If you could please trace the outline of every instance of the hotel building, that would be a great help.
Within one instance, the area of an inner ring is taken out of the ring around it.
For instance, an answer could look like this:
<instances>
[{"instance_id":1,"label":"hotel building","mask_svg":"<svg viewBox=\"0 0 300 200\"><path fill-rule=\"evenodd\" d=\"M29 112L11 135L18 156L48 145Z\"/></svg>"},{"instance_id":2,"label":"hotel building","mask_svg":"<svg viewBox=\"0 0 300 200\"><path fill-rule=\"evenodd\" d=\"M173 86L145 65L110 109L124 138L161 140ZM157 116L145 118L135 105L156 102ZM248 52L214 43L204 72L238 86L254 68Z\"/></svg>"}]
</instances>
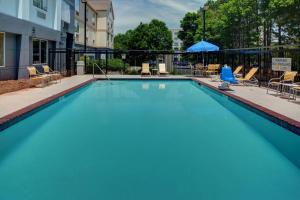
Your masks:
<instances>
[{"instance_id":1,"label":"hotel building","mask_svg":"<svg viewBox=\"0 0 300 200\"><path fill-rule=\"evenodd\" d=\"M48 52L49 48L58 48L73 47L74 21L74 6L75 0L8 0L4 1L0 1L0 80L18 79L28 77L26 66L48 63Z\"/></svg>"},{"instance_id":2,"label":"hotel building","mask_svg":"<svg viewBox=\"0 0 300 200\"><path fill-rule=\"evenodd\" d=\"M113 49L114 27L114 14L113 5L111 0L87 0L87 36L86 41L89 49ZM83 3L81 3L81 0L75 0L75 43L76 48L82 48L84 44L84 10L85 8Z\"/></svg>"}]
</instances>

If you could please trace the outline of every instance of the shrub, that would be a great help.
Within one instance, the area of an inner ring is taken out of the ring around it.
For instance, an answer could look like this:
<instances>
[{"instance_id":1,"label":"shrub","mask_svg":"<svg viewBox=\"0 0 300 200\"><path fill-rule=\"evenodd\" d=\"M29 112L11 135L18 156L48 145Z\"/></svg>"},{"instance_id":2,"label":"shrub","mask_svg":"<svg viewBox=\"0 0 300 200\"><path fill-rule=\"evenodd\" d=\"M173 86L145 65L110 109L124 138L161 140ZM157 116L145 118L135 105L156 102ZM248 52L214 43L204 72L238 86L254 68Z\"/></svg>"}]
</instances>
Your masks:
<instances>
[{"instance_id":1,"label":"shrub","mask_svg":"<svg viewBox=\"0 0 300 200\"><path fill-rule=\"evenodd\" d=\"M107 62L107 70L110 71L121 71L126 70L129 66L126 62L124 67L124 63L122 59L108 59ZM94 60L88 57L87 58L87 73L92 73L93 68L93 64L95 63L104 70L106 69L106 61L104 60ZM100 73L100 71L97 67L95 69L95 73ZM84 56L83 56L79 59L82 61L84 61Z\"/></svg>"},{"instance_id":2,"label":"shrub","mask_svg":"<svg viewBox=\"0 0 300 200\"><path fill-rule=\"evenodd\" d=\"M132 69L127 68L125 72L125 74L132 75L138 75L141 73L139 71Z\"/></svg>"}]
</instances>

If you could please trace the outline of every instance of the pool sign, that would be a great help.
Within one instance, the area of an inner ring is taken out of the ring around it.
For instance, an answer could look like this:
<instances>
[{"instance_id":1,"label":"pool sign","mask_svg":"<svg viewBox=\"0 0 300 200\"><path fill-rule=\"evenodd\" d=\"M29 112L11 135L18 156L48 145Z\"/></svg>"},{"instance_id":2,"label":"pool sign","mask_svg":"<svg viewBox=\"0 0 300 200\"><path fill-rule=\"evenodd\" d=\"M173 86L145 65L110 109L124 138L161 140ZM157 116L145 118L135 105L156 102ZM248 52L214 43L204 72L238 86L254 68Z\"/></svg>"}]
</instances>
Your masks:
<instances>
[{"instance_id":1,"label":"pool sign","mask_svg":"<svg viewBox=\"0 0 300 200\"><path fill-rule=\"evenodd\" d=\"M290 58L272 58L272 70L275 71L291 71L292 59Z\"/></svg>"}]
</instances>

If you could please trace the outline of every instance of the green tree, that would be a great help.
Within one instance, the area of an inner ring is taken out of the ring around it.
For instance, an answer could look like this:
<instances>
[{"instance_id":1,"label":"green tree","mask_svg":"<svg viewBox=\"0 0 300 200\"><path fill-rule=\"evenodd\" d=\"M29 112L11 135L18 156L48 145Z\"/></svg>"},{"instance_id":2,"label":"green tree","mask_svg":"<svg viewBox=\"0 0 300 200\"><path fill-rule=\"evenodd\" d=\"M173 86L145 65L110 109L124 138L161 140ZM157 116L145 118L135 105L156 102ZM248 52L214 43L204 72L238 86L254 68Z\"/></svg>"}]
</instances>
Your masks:
<instances>
[{"instance_id":1,"label":"green tree","mask_svg":"<svg viewBox=\"0 0 300 200\"><path fill-rule=\"evenodd\" d=\"M188 12L181 21L181 30L178 35L178 38L182 40L183 44L182 47L183 49L187 49L189 47L194 44L197 39L196 37L196 33L199 26L199 21L198 23L199 17L200 16L196 13L194 13Z\"/></svg>"},{"instance_id":2,"label":"green tree","mask_svg":"<svg viewBox=\"0 0 300 200\"><path fill-rule=\"evenodd\" d=\"M172 34L170 30L169 30L164 22L155 19L151 21L148 26L148 35L147 33L148 41L148 47L149 49L158 50L171 50L173 41L172 38Z\"/></svg>"},{"instance_id":3,"label":"green tree","mask_svg":"<svg viewBox=\"0 0 300 200\"><path fill-rule=\"evenodd\" d=\"M125 33L127 34L117 34L114 38L114 48L118 50L127 50L129 38L128 39L129 34Z\"/></svg>"},{"instance_id":4,"label":"green tree","mask_svg":"<svg viewBox=\"0 0 300 200\"><path fill-rule=\"evenodd\" d=\"M272 32L278 39L278 44L280 45L286 43L286 44L293 43L299 43L300 41L300 28L299 24L300 18L300 1L298 0L271 0L267 1L263 1L263 2L268 5L264 7L269 11L269 18L272 23Z\"/></svg>"},{"instance_id":5,"label":"green tree","mask_svg":"<svg viewBox=\"0 0 300 200\"><path fill-rule=\"evenodd\" d=\"M126 50L130 49L133 50L172 50L172 34L170 30L169 30L164 22L154 19L148 24L140 23L135 29L127 31L125 34L118 34L115 38L114 43L115 49Z\"/></svg>"},{"instance_id":6,"label":"green tree","mask_svg":"<svg viewBox=\"0 0 300 200\"><path fill-rule=\"evenodd\" d=\"M258 2L254 0L216 0L218 1L209 0L206 4L209 8L206 12L206 30L205 35L207 40L224 48L240 48L254 46L258 44L260 35L258 29L260 22L258 14ZM181 22L182 32L183 37L181 38L186 45L185 48L196 42L197 42L204 38L203 33L203 24L202 11L200 10L199 14L195 13L187 13ZM195 31L194 27L197 27Z\"/></svg>"}]
</instances>

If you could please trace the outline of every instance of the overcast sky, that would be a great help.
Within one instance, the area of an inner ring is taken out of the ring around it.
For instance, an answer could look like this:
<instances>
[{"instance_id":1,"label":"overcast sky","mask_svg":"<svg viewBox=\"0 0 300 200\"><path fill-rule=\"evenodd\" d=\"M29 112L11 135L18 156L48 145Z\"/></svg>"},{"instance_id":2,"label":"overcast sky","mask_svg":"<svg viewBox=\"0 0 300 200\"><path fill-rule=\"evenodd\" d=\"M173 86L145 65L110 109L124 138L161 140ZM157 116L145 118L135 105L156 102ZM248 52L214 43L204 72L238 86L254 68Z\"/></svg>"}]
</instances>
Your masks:
<instances>
[{"instance_id":1,"label":"overcast sky","mask_svg":"<svg viewBox=\"0 0 300 200\"><path fill-rule=\"evenodd\" d=\"M148 22L154 18L165 21L169 28L179 28L180 24L180 21L186 12L198 10L203 5L206 0L113 0L113 3L115 15L115 33L123 33L130 29L134 28L141 22Z\"/></svg>"}]
</instances>

